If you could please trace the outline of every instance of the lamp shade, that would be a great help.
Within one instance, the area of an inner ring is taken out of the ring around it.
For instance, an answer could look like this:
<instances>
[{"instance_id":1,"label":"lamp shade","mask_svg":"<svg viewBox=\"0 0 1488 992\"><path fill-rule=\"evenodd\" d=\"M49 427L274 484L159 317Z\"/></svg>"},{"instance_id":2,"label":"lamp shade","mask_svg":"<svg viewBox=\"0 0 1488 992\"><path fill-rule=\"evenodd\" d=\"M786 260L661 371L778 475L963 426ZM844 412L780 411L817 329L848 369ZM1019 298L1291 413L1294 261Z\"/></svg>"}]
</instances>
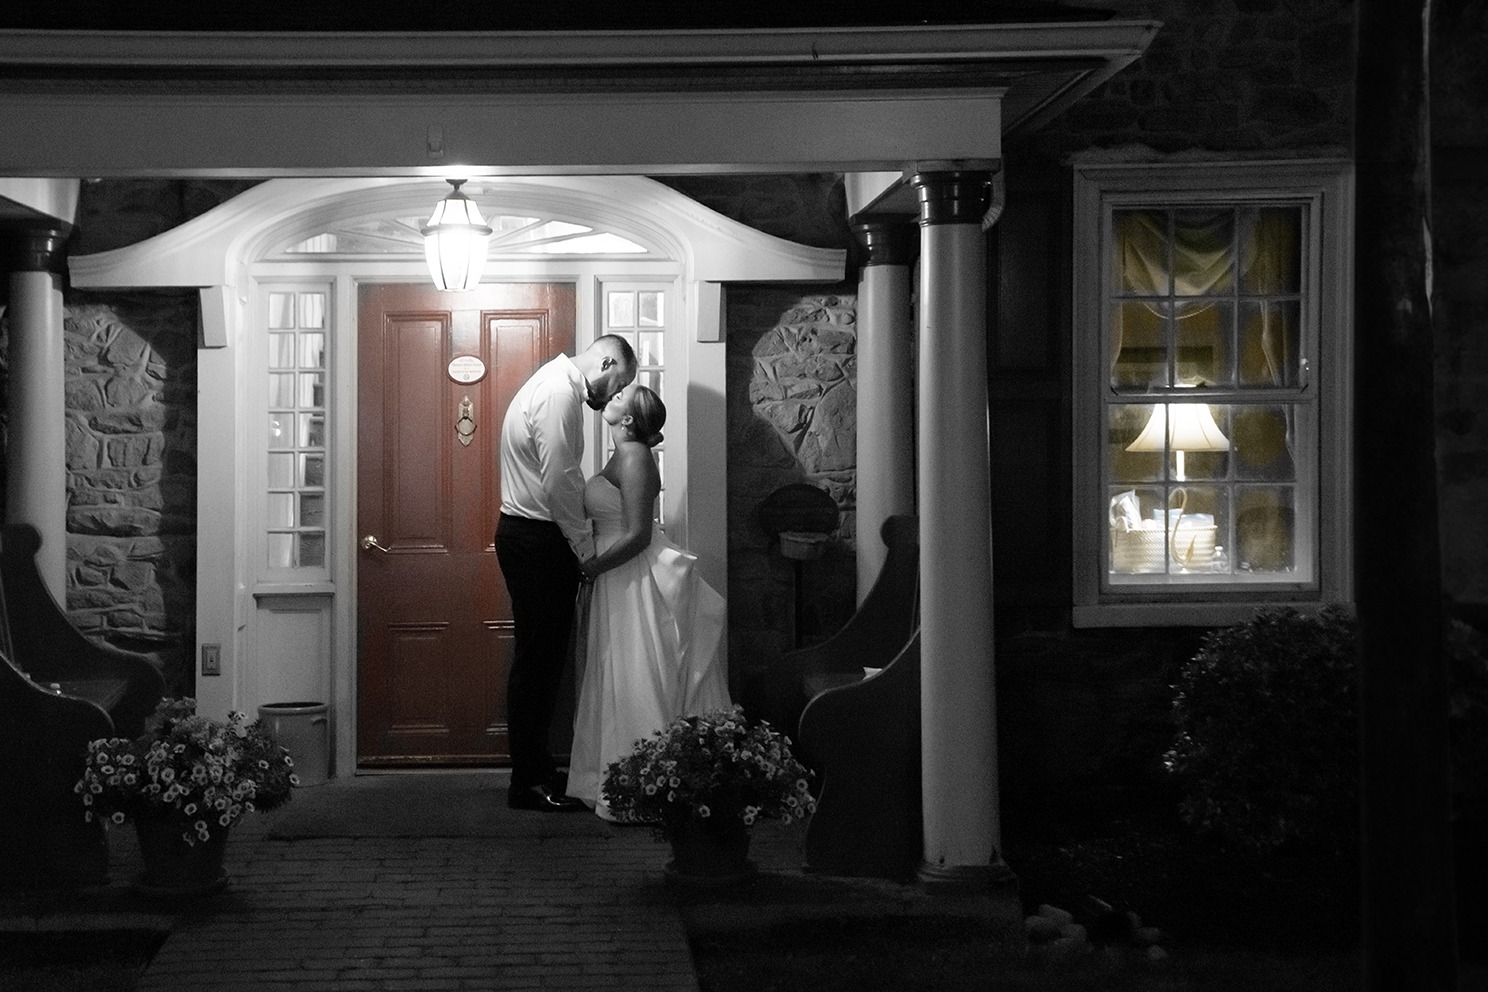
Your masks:
<instances>
[{"instance_id":1,"label":"lamp shade","mask_svg":"<svg viewBox=\"0 0 1488 992\"><path fill-rule=\"evenodd\" d=\"M453 187L452 192L437 204L427 224L422 228L426 259L434 285L440 290L461 291L470 289L478 284L486 261L488 242L493 229L485 223L476 204L459 190L464 180L448 180Z\"/></svg>"},{"instance_id":2,"label":"lamp shade","mask_svg":"<svg viewBox=\"0 0 1488 992\"><path fill-rule=\"evenodd\" d=\"M1229 451L1230 440L1222 433L1213 417L1208 404L1201 403L1155 404L1152 414L1141 433L1125 450L1135 452L1172 450L1177 451Z\"/></svg>"}]
</instances>

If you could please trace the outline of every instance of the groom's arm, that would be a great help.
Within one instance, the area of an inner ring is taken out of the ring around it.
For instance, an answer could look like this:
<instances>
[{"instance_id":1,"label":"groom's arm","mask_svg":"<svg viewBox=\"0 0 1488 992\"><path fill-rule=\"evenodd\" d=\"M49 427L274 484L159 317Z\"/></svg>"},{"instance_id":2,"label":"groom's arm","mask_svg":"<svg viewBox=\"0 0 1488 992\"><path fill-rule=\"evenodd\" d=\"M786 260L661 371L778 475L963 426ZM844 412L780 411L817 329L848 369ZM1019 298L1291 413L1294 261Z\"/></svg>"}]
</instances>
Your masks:
<instances>
[{"instance_id":1,"label":"groom's arm","mask_svg":"<svg viewBox=\"0 0 1488 992\"><path fill-rule=\"evenodd\" d=\"M531 429L538 459L540 481L555 523L559 525L578 559L583 561L593 556L594 546L589 522L585 514L583 502L584 480L579 460L583 442L581 408L566 386L563 390L550 390L535 398L531 410Z\"/></svg>"}]
</instances>

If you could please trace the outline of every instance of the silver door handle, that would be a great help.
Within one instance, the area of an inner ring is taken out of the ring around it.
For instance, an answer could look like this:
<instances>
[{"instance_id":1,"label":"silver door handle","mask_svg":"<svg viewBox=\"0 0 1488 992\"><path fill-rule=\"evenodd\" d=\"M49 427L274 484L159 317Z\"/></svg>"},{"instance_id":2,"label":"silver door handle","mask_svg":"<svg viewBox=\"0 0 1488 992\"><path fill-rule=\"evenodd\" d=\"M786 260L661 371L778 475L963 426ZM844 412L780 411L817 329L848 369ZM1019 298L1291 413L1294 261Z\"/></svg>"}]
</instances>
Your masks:
<instances>
[{"instance_id":1,"label":"silver door handle","mask_svg":"<svg viewBox=\"0 0 1488 992\"><path fill-rule=\"evenodd\" d=\"M390 553L391 549L379 543L375 535L370 534L363 537L360 542L362 550L370 550L374 548L384 553Z\"/></svg>"}]
</instances>

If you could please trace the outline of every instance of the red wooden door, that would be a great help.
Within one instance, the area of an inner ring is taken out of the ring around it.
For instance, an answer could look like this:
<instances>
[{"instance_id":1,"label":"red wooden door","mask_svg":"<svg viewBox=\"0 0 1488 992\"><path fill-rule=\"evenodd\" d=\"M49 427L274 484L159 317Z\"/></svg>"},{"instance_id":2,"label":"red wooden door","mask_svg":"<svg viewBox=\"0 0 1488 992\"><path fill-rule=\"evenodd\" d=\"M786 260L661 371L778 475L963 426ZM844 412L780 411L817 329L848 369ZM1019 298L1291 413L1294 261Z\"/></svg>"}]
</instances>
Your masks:
<instances>
[{"instance_id":1,"label":"red wooden door","mask_svg":"<svg viewBox=\"0 0 1488 992\"><path fill-rule=\"evenodd\" d=\"M358 468L357 535L376 541L358 549L358 762L359 766L498 765L508 761L506 685L512 640L510 604L494 551L494 533L500 506L499 443L501 420L514 393L537 367L559 352L574 353L575 289L569 284L492 284L464 293L445 293L423 285L362 285L358 302ZM485 364L485 375L475 382L450 362L473 357Z\"/></svg>"}]
</instances>

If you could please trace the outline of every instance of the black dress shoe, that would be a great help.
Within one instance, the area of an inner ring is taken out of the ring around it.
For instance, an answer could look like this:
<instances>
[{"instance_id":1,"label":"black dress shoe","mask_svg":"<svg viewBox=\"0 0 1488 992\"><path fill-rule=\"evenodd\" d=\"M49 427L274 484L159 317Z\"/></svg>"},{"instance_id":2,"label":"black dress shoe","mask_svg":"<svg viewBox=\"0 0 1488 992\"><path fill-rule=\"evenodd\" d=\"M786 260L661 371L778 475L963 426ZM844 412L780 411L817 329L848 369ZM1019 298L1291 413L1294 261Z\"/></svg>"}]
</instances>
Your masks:
<instances>
[{"instance_id":1,"label":"black dress shoe","mask_svg":"<svg viewBox=\"0 0 1488 992\"><path fill-rule=\"evenodd\" d=\"M556 793L543 784L509 791L508 806L513 809L555 812L572 812L587 811L588 807L580 800L574 797Z\"/></svg>"}]
</instances>

